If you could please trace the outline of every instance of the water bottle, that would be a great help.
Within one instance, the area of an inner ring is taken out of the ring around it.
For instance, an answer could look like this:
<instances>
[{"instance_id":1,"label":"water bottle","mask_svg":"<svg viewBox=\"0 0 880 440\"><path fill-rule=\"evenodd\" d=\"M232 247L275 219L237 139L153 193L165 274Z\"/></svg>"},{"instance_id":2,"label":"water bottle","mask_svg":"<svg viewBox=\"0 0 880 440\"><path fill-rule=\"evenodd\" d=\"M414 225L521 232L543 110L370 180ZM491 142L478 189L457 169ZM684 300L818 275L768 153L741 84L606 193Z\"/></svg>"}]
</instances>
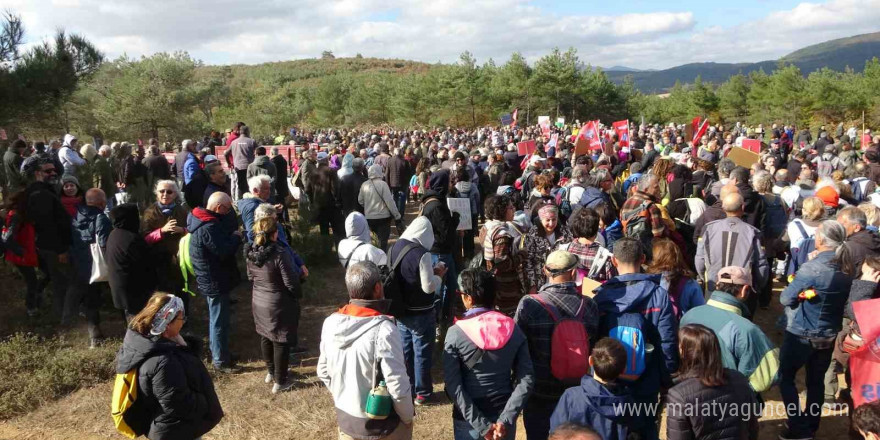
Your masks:
<instances>
[{"instance_id":1,"label":"water bottle","mask_svg":"<svg viewBox=\"0 0 880 440\"><path fill-rule=\"evenodd\" d=\"M385 381L380 381L379 385L371 390L367 398L365 412L368 418L374 420L384 420L389 416L392 408L392 399L387 389Z\"/></svg>"}]
</instances>

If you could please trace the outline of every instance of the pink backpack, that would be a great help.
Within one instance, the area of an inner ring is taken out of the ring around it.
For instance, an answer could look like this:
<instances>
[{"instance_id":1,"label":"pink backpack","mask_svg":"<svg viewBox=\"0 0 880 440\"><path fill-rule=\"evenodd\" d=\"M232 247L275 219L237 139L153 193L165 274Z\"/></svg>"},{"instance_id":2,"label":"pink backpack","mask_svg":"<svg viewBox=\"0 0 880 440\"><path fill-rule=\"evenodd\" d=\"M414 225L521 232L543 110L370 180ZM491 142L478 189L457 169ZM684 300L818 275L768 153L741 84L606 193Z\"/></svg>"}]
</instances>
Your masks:
<instances>
[{"instance_id":1,"label":"pink backpack","mask_svg":"<svg viewBox=\"0 0 880 440\"><path fill-rule=\"evenodd\" d=\"M538 294L529 295L545 308L554 322L551 340L551 374L557 379L564 382L578 382L589 370L589 363L588 359L590 351L589 340L583 320L585 309L585 299L581 298L580 305L575 317L562 317L557 308L547 302Z\"/></svg>"}]
</instances>

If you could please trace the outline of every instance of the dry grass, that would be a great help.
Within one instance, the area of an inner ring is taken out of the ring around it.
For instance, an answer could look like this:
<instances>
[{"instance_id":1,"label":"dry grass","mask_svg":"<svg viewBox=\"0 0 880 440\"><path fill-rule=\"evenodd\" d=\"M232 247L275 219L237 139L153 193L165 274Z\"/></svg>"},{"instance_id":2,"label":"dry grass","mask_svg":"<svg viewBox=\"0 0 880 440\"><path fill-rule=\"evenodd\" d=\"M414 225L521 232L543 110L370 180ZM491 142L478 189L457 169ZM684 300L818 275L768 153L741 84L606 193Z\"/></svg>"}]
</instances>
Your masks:
<instances>
[{"instance_id":1,"label":"dry grass","mask_svg":"<svg viewBox=\"0 0 880 440\"><path fill-rule=\"evenodd\" d=\"M337 264L323 267L311 267L313 275L305 286L306 295L300 327L301 343L310 350L298 365L291 366L298 384L292 392L273 396L262 380L266 372L260 359L258 338L255 333L250 309L250 292L246 282L234 291L241 301L233 309L232 350L242 356L245 372L239 375L215 377L215 384L226 416L205 439L335 439L337 435L332 398L315 377L320 330L323 319L346 301L342 270ZM0 439L96 439L121 438L115 433L109 414L109 397L112 385L109 381L97 385L89 384L56 401L48 403L29 413L0 423ZM452 439L451 406L443 394L440 370L434 369L436 405L419 408L413 438L424 439ZM817 438L845 438L848 423L846 416L825 417ZM781 342L782 333L774 328L775 317L781 312L781 306L774 304L770 311L759 311L757 322L778 346ZM204 301L198 298L193 301L193 315L188 324L195 334L206 334L207 321ZM775 439L783 427L781 417L761 421L760 439ZM21 312L21 301L16 299L0 310L0 331L15 326L5 319ZM81 327L62 332L62 338L79 342L75 345L85 351L84 323ZM118 337L122 332L122 324L115 318L104 324L105 332ZM782 404L776 388L764 395L768 404ZM24 328L47 331L53 328L47 323L29 325ZM525 434L520 420L517 439L525 439ZM4 272L4 284L10 273Z\"/></svg>"}]
</instances>

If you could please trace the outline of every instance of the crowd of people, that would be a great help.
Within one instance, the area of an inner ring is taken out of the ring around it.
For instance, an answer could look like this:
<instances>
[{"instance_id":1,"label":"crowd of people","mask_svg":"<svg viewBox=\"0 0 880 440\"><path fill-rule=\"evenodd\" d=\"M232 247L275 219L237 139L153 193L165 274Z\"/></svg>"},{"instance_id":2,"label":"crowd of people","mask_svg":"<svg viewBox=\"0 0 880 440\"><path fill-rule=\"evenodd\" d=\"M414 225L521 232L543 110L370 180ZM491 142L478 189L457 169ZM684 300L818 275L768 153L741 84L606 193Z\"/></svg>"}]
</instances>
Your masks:
<instances>
[{"instance_id":1,"label":"crowd of people","mask_svg":"<svg viewBox=\"0 0 880 440\"><path fill-rule=\"evenodd\" d=\"M239 123L225 133L181 142L170 161L153 138L144 146L125 143L80 147L74 135L47 144L12 141L3 157L4 251L26 283L25 305L29 316L50 312L65 326L84 315L92 348L102 341L100 314L105 283L128 328L116 362L119 375L137 370L140 401L126 421L135 431L152 439L201 437L218 423L224 414L200 356L200 339L183 331L192 297L204 296L208 312L208 342L213 370L224 375L241 371L229 348L232 290L246 279L251 282L253 318L272 394L290 390L289 359L306 351L297 338L303 285L310 273L285 227L293 216L317 226L338 255L350 302L323 322L317 373L334 398L340 439L411 439L415 408L437 402L431 369L441 369L456 439L512 439L521 413L527 438L659 439L660 413L666 412L666 438L757 438L766 391L778 385L788 418L781 440L814 438L823 407L854 406L850 369L849 354L872 345L874 335L862 335L851 303L876 298L880 271L880 135L856 151L852 133L800 130L787 126L713 126L694 143L685 141L685 126L631 126L627 140L610 133L599 148L582 150L578 126L483 127L478 129L289 131L274 142L295 145L295 157L251 139L248 125ZM865 403L852 413L853 434L880 435L880 403ZM785 311L773 318L784 335L778 348L752 320L770 312L774 285L784 287L778 299ZM749 138L761 142L760 156L746 164L734 152ZM804 369L806 401L802 407L794 377ZM465 199L470 219L450 208L449 199ZM536 150L525 155L516 144L536 139ZM51 284L51 312L43 307L43 290ZM845 373L848 387L838 387L838 373Z\"/></svg>"}]
</instances>

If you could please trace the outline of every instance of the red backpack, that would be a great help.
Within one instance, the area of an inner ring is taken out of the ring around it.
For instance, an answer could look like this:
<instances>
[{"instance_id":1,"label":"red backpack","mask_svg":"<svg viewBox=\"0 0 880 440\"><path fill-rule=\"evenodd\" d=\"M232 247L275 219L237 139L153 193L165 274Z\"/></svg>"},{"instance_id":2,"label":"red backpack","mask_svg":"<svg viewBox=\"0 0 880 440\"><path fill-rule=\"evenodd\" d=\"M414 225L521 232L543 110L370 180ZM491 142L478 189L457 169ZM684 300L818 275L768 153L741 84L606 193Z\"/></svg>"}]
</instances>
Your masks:
<instances>
[{"instance_id":1,"label":"red backpack","mask_svg":"<svg viewBox=\"0 0 880 440\"><path fill-rule=\"evenodd\" d=\"M585 309L585 299L581 298L580 305L575 317L562 317L557 308L541 298L539 294L529 295L545 308L554 322L551 340L551 374L557 379L564 382L576 382L589 372L589 363L588 359L590 351L589 340L583 320Z\"/></svg>"}]
</instances>

